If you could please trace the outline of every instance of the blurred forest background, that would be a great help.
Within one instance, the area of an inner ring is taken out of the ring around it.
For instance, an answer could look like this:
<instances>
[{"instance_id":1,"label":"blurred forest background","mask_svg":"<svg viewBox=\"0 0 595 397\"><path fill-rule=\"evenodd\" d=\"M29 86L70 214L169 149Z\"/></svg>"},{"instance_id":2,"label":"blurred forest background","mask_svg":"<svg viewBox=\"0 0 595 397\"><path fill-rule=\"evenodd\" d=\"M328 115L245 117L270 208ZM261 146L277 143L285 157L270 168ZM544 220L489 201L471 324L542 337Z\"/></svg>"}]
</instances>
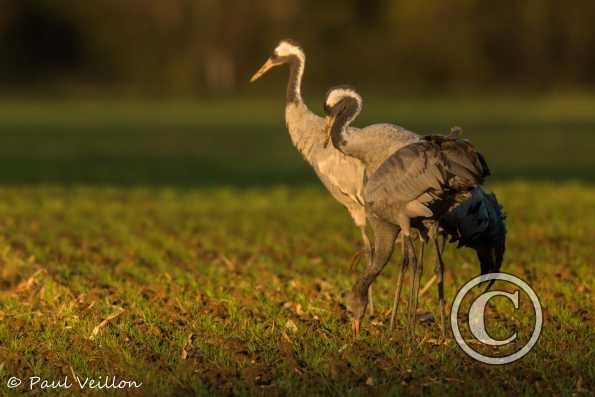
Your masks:
<instances>
[{"instance_id":1,"label":"blurred forest background","mask_svg":"<svg viewBox=\"0 0 595 397\"><path fill-rule=\"evenodd\" d=\"M469 138L482 148L493 166L495 179L595 180L595 162L588 144L595 141L595 1L515 0L491 1L469 0L347 0L343 1L277 0L0 0L0 184L45 183L199 186L301 184L318 184L314 173L289 142L282 116L287 69L279 68L252 85L247 80L267 58L281 38L291 38L301 43L307 55L303 97L314 112L322 113L322 97L329 87L339 84L354 84L365 98L365 110L355 123L392 122L422 133L446 131L453 125L461 125Z\"/></svg>"},{"instance_id":2,"label":"blurred forest background","mask_svg":"<svg viewBox=\"0 0 595 397\"><path fill-rule=\"evenodd\" d=\"M359 86L379 87L388 90L406 87L417 92L471 89L516 90L593 90L595 83L595 2L587 0L505 0L496 2L479 0L349 0L335 1L291 0L113 0L91 1L59 0L0 0L0 81L3 93L38 93L98 95L108 92L148 96L196 96L229 94L245 88L247 78L280 38L291 37L301 43L313 61L308 69L306 83L314 85L351 81Z\"/></svg>"}]
</instances>

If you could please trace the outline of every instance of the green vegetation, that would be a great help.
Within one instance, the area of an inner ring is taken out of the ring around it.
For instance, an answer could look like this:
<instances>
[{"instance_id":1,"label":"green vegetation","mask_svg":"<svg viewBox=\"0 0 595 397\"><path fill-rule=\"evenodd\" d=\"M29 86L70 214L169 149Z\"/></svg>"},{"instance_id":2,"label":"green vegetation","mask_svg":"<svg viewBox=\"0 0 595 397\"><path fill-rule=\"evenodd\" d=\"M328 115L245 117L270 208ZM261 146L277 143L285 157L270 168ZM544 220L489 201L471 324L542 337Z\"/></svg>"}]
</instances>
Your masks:
<instances>
[{"instance_id":1,"label":"green vegetation","mask_svg":"<svg viewBox=\"0 0 595 397\"><path fill-rule=\"evenodd\" d=\"M454 343L438 345L439 324L419 324L416 343L408 343L402 325L391 335L386 330L389 303L396 280L397 254L375 285L379 314L365 321L362 339L353 341L341 295L355 280L348 266L360 239L347 214L323 189L287 139L280 102L232 102L211 104L3 103L0 112L0 395L25 394L24 387L12 390L5 386L9 376L61 379L74 373L82 377L112 376L144 382L141 390L103 391L100 395L205 395L214 394L339 395L392 394L585 395L595 387L593 298L594 282L595 188L592 184L595 161L590 150L595 142L592 98L505 98L486 100L452 99L422 99L405 102L369 101L362 122L396 120L415 131L444 131L456 123L486 152L495 174L488 188L496 192L508 215L509 239L504 270L527 280L540 297L544 312L544 330L536 347L520 362L495 368L470 360ZM447 249L447 303L452 300L457 286L479 273L472 251ZM527 322L526 301L517 312L503 299L490 308L498 321L488 321L488 329L501 338ZM438 312L434 289L422 298L420 311ZM433 251L426 255L425 281L433 268ZM56 390L51 395L71 395L69 390Z\"/></svg>"},{"instance_id":2,"label":"green vegetation","mask_svg":"<svg viewBox=\"0 0 595 397\"><path fill-rule=\"evenodd\" d=\"M255 186L310 184L318 186L318 181L308 166L290 143L283 116L283 102L279 100L234 100L188 103L122 103L109 101L97 102L0 102L0 184L40 183L142 186L155 185L194 187L230 185ZM574 180L595 181L595 160L591 149L595 141L595 96L462 98L453 97L404 99L400 101L375 98L364 91L365 109L355 125L389 121L418 132L446 132L453 124L463 127L465 135L480 147L490 161L495 179ZM307 102L314 111L321 115L324 91L314 91L318 98ZM281 81L286 77L283 72L273 76Z\"/></svg>"}]
</instances>

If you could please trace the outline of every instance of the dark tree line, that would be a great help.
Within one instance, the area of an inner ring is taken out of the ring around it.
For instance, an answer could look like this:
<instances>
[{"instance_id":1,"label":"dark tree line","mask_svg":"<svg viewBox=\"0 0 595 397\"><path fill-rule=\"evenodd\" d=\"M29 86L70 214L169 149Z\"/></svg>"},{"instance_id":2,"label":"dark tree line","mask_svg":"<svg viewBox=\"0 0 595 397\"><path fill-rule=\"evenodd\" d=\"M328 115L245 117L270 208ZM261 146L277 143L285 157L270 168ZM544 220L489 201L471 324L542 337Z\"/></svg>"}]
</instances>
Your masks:
<instances>
[{"instance_id":1,"label":"dark tree line","mask_svg":"<svg viewBox=\"0 0 595 397\"><path fill-rule=\"evenodd\" d=\"M360 85L371 85L389 81L393 85L447 90L457 87L483 88L488 87L553 89L560 86L591 90L595 83L595 3L591 0L503 0L499 1L471 0L332 0L104 0L90 1L68 0L0 0L0 83L4 90L33 90L51 87L69 87L75 90L128 90L135 93L153 93L195 95L236 90L267 55L279 38L292 37L302 43L309 56L308 81L312 83L332 81L352 81Z\"/></svg>"}]
</instances>

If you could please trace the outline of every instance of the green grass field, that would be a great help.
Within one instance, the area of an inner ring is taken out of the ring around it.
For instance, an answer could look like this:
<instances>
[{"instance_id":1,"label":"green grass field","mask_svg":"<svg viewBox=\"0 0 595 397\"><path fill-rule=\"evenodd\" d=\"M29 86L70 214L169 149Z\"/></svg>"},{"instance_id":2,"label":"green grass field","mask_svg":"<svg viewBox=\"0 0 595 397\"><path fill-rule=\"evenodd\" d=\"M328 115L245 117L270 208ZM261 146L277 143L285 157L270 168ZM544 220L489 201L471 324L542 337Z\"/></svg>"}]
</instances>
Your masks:
<instances>
[{"instance_id":1,"label":"green grass field","mask_svg":"<svg viewBox=\"0 0 595 397\"><path fill-rule=\"evenodd\" d=\"M595 156L595 97L555 97L551 98L445 99L417 99L399 102L370 101L361 122L394 121L413 130L439 132L459 124L487 156L494 174L489 184L508 213L508 248L503 269L528 281L540 298L544 314L543 332L533 351L517 363L495 368L470 359L453 343L435 344L440 332L438 323L418 324L416 341L406 340L402 310L398 330L387 333L388 310L397 276L398 251L376 283L377 316L365 320L362 338L353 340L342 297L356 279L348 264L361 241L346 211L327 194L290 142L284 126L281 101L225 101L190 104L3 102L0 111L0 395L28 395L28 378L115 377L144 383L139 390L69 390L37 391L51 395L178 395L422 395L590 395L595 387L595 340L593 310L595 251ZM488 331L503 338L518 329L520 340L530 320L525 300L518 311L500 297L489 310ZM447 303L451 302L458 287L480 272L472 251L447 248ZM435 289L422 297L420 311L438 312ZM434 259L432 250L426 254L425 279L432 273ZM20 388L10 389L5 385L12 375L25 380Z\"/></svg>"}]
</instances>

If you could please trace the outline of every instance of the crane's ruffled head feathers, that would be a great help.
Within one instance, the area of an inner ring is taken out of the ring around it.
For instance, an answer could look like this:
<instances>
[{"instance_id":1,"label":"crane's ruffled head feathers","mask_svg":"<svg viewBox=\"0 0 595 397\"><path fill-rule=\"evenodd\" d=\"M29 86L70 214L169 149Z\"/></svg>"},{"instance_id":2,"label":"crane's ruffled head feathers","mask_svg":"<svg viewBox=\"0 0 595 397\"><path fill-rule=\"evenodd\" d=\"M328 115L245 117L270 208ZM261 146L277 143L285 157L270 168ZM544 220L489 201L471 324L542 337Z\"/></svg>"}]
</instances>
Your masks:
<instances>
[{"instance_id":1,"label":"crane's ruffled head feathers","mask_svg":"<svg viewBox=\"0 0 595 397\"><path fill-rule=\"evenodd\" d=\"M301 47L295 41L288 39L280 41L273 51L273 53L261 68L254 74L250 80L252 82L259 78L272 68L295 60L299 61L303 65L305 62L305 54Z\"/></svg>"},{"instance_id":2,"label":"crane's ruffled head feathers","mask_svg":"<svg viewBox=\"0 0 595 397\"><path fill-rule=\"evenodd\" d=\"M331 88L327 93L324 106L325 112L329 115L334 112L339 112L348 110L355 111L359 113L361 110L363 102L362 98L354 88L345 85Z\"/></svg>"},{"instance_id":3,"label":"crane's ruffled head feathers","mask_svg":"<svg viewBox=\"0 0 595 397\"><path fill-rule=\"evenodd\" d=\"M327 93L324 105L324 110L327 115L325 131L327 138L325 145L326 146L330 140L331 134L334 129L341 129L355 119L362 109L363 103L362 97L352 87L346 86L338 86L330 89Z\"/></svg>"},{"instance_id":4,"label":"crane's ruffled head feathers","mask_svg":"<svg viewBox=\"0 0 595 397\"><path fill-rule=\"evenodd\" d=\"M304 52L301 47L298 43L290 39L286 39L280 41L276 47L273 52L273 56L281 58L294 56L302 60L305 60L305 56Z\"/></svg>"}]
</instances>

